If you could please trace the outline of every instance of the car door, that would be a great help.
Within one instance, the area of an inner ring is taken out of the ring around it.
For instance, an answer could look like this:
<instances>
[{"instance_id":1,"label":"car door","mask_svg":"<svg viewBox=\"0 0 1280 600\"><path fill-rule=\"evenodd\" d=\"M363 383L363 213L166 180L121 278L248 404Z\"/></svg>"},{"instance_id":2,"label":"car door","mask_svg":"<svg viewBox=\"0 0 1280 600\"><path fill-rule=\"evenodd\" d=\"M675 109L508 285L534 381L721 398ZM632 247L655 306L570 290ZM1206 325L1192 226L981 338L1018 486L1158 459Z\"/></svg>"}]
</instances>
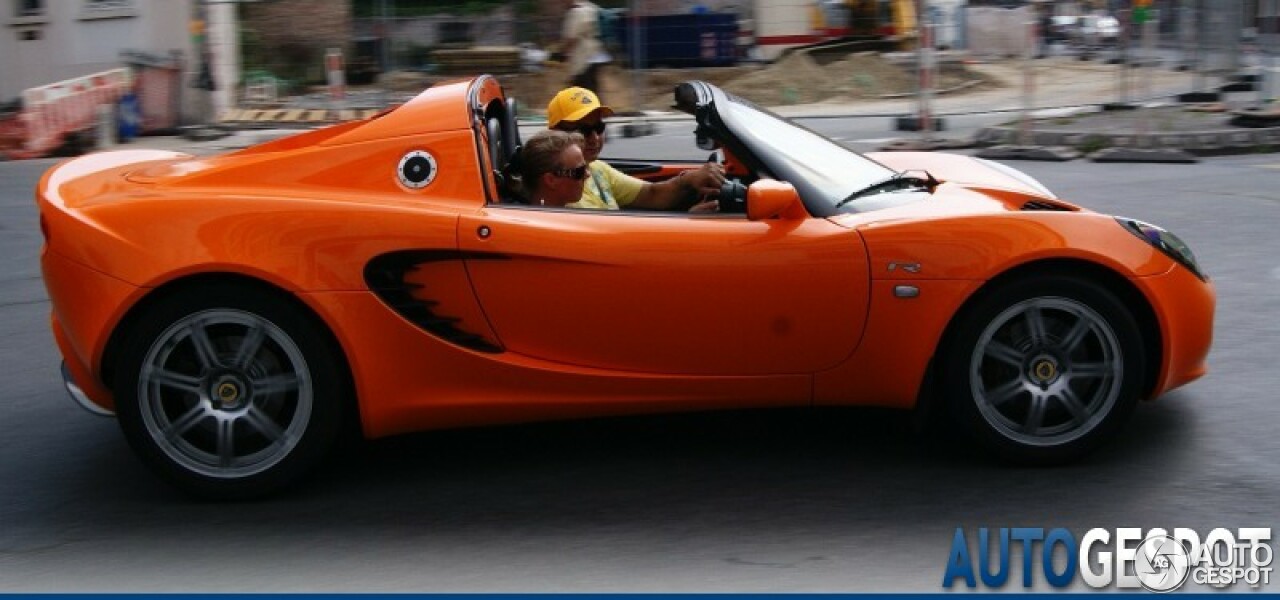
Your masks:
<instances>
[{"instance_id":1,"label":"car door","mask_svg":"<svg viewBox=\"0 0 1280 600\"><path fill-rule=\"evenodd\" d=\"M863 329L869 297L867 256L859 234L821 219L748 221L743 215L697 215L490 205L459 220L459 244L469 257L466 268L483 310L505 350L541 359L590 368L649 373L710 376L811 373L834 366L853 352Z\"/></svg>"}]
</instances>

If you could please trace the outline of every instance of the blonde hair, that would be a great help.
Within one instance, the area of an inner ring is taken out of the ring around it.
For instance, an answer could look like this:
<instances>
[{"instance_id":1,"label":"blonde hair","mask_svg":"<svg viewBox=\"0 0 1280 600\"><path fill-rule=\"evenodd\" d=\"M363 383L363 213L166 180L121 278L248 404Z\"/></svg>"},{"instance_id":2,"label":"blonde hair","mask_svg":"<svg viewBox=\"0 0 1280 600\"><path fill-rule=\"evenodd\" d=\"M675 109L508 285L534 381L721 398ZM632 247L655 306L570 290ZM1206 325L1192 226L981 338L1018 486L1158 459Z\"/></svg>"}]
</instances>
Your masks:
<instances>
[{"instance_id":1,"label":"blonde hair","mask_svg":"<svg viewBox=\"0 0 1280 600\"><path fill-rule=\"evenodd\" d=\"M541 175L560 168L559 159L564 150L570 146L584 147L585 139L581 134L554 130L543 130L533 135L523 144L520 154L520 163L519 172L524 194L530 197L536 196Z\"/></svg>"}]
</instances>

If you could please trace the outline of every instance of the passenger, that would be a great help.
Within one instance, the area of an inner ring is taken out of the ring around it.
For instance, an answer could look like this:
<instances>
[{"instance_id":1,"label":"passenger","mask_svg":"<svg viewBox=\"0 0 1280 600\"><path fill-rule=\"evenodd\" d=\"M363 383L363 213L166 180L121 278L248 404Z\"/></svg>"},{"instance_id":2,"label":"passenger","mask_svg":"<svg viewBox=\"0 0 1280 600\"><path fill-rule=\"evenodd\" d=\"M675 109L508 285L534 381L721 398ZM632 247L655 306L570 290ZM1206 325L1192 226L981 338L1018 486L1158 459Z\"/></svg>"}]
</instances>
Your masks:
<instances>
[{"instance_id":1,"label":"passenger","mask_svg":"<svg viewBox=\"0 0 1280 600\"><path fill-rule=\"evenodd\" d=\"M572 87L561 91L550 101L547 111L549 129L580 133L584 139L583 153L590 167L590 177L580 200L569 207L617 210L624 207L631 208L669 210L679 209L688 202L699 197L718 194L725 180L723 167L712 161L661 182L648 182L628 175L599 160L605 137L604 118L613 114L612 109L601 104L596 94L586 88ZM715 212L718 203L712 199L697 202L690 208L689 212Z\"/></svg>"},{"instance_id":2,"label":"passenger","mask_svg":"<svg viewBox=\"0 0 1280 600\"><path fill-rule=\"evenodd\" d=\"M539 132L529 138L521 148L518 169L524 194L531 205L539 206L562 207L578 201L582 197L585 180L590 176L582 148L584 142L580 134L548 130Z\"/></svg>"}]
</instances>

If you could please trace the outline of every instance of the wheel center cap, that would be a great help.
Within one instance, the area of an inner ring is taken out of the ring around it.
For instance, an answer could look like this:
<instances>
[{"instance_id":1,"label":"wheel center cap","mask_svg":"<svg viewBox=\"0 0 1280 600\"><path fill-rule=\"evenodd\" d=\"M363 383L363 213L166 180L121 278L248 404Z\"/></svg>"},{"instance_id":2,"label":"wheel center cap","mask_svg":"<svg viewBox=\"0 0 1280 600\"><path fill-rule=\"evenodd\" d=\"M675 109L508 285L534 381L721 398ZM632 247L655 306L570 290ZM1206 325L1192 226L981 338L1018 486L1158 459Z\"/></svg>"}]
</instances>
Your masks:
<instances>
[{"instance_id":1,"label":"wheel center cap","mask_svg":"<svg viewBox=\"0 0 1280 600\"><path fill-rule=\"evenodd\" d=\"M1032 361L1030 371L1031 378L1036 382L1042 384L1046 384L1051 382L1056 379L1059 373L1059 369L1057 363L1052 358L1042 357Z\"/></svg>"},{"instance_id":2,"label":"wheel center cap","mask_svg":"<svg viewBox=\"0 0 1280 600\"><path fill-rule=\"evenodd\" d=\"M211 396L215 407L225 410L232 410L240 408L246 404L247 398L246 387L239 379L231 376L224 376L217 379L213 384L211 390Z\"/></svg>"}]
</instances>

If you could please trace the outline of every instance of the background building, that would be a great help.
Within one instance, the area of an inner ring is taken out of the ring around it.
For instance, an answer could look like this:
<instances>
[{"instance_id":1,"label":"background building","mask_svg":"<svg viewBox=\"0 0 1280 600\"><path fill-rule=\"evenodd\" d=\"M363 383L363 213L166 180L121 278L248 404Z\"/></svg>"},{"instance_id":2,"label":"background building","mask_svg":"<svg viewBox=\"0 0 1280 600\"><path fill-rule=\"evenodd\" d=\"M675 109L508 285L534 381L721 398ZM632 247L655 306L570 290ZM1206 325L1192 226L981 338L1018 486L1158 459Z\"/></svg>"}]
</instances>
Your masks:
<instances>
[{"instance_id":1,"label":"background building","mask_svg":"<svg viewBox=\"0 0 1280 600\"><path fill-rule=\"evenodd\" d=\"M342 50L347 83L361 85L388 71L444 72L432 53L443 48L524 47L549 52L557 43L564 6L556 2L528 0L0 0L0 104L15 101L23 90L126 65L121 53L138 51L161 58L180 56L183 119L190 123L242 103L245 85L257 77L279 83L280 94L299 93L326 82L325 54L331 49ZM691 30L714 15L734 29L729 60L777 58L785 48L850 35L914 35L916 0L595 0L625 16L629 10L646 23L674 23ZM1185 60L1219 71L1235 68L1242 50L1272 56L1280 53L1280 0L1150 0L1162 47L1184 49ZM1034 6L1051 15L1077 15L1096 10L1113 14L1123 23L1135 0L926 0L924 17L934 23L937 46L999 56L1009 52L992 49L992 39L1022 34L1013 27L981 28L977 14L1027 11ZM648 35L637 55L645 66L654 66L675 55L678 35ZM710 48L717 67L723 57L721 31L695 30L694 59L702 59ZM615 39L614 59L625 67L629 56L629 29ZM214 88L210 94L192 86L205 74ZM486 63L475 68L500 73ZM622 16L616 23L626 25L633 22Z\"/></svg>"},{"instance_id":2,"label":"background building","mask_svg":"<svg viewBox=\"0 0 1280 600\"><path fill-rule=\"evenodd\" d=\"M16 100L25 89L123 66L122 51L137 51L165 58L179 52L189 74L195 66L193 41L189 29L193 12L193 0L0 0L0 103Z\"/></svg>"}]
</instances>

